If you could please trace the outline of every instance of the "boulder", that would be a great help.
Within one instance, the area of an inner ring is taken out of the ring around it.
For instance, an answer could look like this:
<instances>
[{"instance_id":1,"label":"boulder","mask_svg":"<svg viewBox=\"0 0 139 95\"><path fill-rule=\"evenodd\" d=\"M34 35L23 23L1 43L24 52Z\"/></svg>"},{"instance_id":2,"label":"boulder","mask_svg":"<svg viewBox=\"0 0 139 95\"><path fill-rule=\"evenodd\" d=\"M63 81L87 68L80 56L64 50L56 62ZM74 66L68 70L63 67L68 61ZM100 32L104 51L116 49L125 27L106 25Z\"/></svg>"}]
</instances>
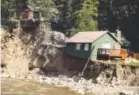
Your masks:
<instances>
[{"instance_id":1,"label":"boulder","mask_svg":"<svg viewBox=\"0 0 139 95\"><path fill-rule=\"evenodd\" d=\"M55 46L56 47L60 47L58 48L63 47L65 46L65 38L66 38L64 34L60 32L56 31L51 32L53 33L45 33L44 38L44 39L41 44L46 46L51 45Z\"/></svg>"},{"instance_id":2,"label":"boulder","mask_svg":"<svg viewBox=\"0 0 139 95\"><path fill-rule=\"evenodd\" d=\"M43 68L44 69L49 70L47 69L52 70L58 70L56 69L63 70L61 69L60 69L61 65L62 61L61 63L62 60L61 60L63 52L63 49L65 45L65 36L64 34L60 32L54 31L51 33L49 30L47 33L46 31L42 42L39 49L38 48L37 54L39 55L36 60L35 64L32 65L34 65L33 67Z\"/></svg>"}]
</instances>

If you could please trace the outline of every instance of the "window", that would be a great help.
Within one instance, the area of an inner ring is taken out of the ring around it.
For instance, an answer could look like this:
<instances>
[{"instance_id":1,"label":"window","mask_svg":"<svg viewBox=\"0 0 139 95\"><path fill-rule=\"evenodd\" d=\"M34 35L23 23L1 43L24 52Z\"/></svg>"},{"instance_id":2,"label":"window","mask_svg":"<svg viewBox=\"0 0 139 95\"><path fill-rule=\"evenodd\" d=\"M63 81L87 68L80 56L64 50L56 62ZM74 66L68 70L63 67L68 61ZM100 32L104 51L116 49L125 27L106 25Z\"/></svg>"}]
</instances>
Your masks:
<instances>
[{"instance_id":1,"label":"window","mask_svg":"<svg viewBox=\"0 0 139 95\"><path fill-rule=\"evenodd\" d=\"M80 50L81 48L81 44L76 44L76 50Z\"/></svg>"},{"instance_id":2,"label":"window","mask_svg":"<svg viewBox=\"0 0 139 95\"><path fill-rule=\"evenodd\" d=\"M89 50L89 44L85 44L84 50L87 51Z\"/></svg>"},{"instance_id":3,"label":"window","mask_svg":"<svg viewBox=\"0 0 139 95\"><path fill-rule=\"evenodd\" d=\"M22 14L22 19L28 19L29 13L28 11L23 11Z\"/></svg>"},{"instance_id":4,"label":"window","mask_svg":"<svg viewBox=\"0 0 139 95\"><path fill-rule=\"evenodd\" d=\"M39 12L33 12L33 15L34 19L39 19Z\"/></svg>"}]
</instances>

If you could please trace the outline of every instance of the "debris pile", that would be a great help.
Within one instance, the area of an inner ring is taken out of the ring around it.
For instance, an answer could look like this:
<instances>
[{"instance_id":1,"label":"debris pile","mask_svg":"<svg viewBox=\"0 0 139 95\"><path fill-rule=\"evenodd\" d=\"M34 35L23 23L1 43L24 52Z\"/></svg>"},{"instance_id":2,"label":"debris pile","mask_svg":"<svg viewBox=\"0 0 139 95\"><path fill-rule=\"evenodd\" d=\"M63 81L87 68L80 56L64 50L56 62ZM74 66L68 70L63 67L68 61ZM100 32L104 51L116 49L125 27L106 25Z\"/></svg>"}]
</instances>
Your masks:
<instances>
[{"instance_id":1,"label":"debris pile","mask_svg":"<svg viewBox=\"0 0 139 95\"><path fill-rule=\"evenodd\" d=\"M117 94L121 92L123 93L131 95L138 95L139 93L138 89L139 89L138 87L130 87L132 88L128 87L130 88L127 87L127 88L123 86L120 86L114 78L113 81L111 84L105 83L100 82L100 83L95 84L92 79L86 80L88 79L83 78L79 78L78 82L75 77L79 77L78 76L68 77L64 75L60 75L56 76L51 74L50 75L44 76L40 75L42 76L38 76L38 80L36 80L42 83L52 84L55 85L59 86L68 87L73 90L78 91L78 92L83 94L94 93L96 95L119 95Z\"/></svg>"},{"instance_id":2,"label":"debris pile","mask_svg":"<svg viewBox=\"0 0 139 95\"><path fill-rule=\"evenodd\" d=\"M1 52L2 56L1 54L2 58L2 64L4 64L4 67L2 68L2 72L8 75L10 76L8 77L12 77L14 78L19 77L23 77L23 76L27 77L29 75L30 71L28 69L28 64L30 60L31 50L32 52L33 45L27 45L23 43L19 37L18 32L16 36L15 34L14 37L10 37L9 35L11 35L6 31L1 32L3 33L1 46L2 51Z\"/></svg>"}]
</instances>

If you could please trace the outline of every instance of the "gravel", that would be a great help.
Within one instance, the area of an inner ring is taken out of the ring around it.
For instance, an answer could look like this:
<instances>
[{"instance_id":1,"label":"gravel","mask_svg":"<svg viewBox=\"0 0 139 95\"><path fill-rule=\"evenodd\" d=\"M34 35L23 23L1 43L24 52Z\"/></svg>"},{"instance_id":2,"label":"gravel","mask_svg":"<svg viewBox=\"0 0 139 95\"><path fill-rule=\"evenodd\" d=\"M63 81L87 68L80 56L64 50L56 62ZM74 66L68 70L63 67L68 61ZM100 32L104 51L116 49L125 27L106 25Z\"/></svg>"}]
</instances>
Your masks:
<instances>
[{"instance_id":1,"label":"gravel","mask_svg":"<svg viewBox=\"0 0 139 95\"><path fill-rule=\"evenodd\" d=\"M120 95L120 94L120 93L124 93L125 94L121 94L122 95L139 95L139 87L126 87L122 86L117 83L116 78L113 78L112 82L111 84L105 83L102 81L102 84L101 82L96 84L95 82L94 84L92 79L88 79L88 80L84 78L77 78L80 80L75 80L75 77L79 77L77 76L69 77L65 75L58 75L48 74L47 76L45 75L31 75L32 73L27 75L23 77L24 76L16 76L16 74L9 75L4 73L2 73L1 76L1 78L12 78L21 79L32 80L37 82L49 84L62 87L66 87L71 88L69 89L79 92L77 93L86 94L92 93L96 95ZM39 69L35 70L38 71L38 70ZM35 73L34 71L33 73Z\"/></svg>"},{"instance_id":2,"label":"gravel","mask_svg":"<svg viewBox=\"0 0 139 95\"><path fill-rule=\"evenodd\" d=\"M64 75L53 76L49 77L51 76L45 76L41 75L41 77L39 74L37 81L43 83L52 84L58 86L68 87L72 90L74 90L78 92L83 94L90 93L97 93L95 94L99 93L99 95L119 95L120 91L121 92L125 93L125 95L139 95L139 92L136 91L139 91L139 88L137 87L130 89L130 90L127 88L117 85L104 83L105 84L97 84L93 83L92 79L87 80L83 78L81 78L77 81L75 81L73 77L70 78Z\"/></svg>"}]
</instances>

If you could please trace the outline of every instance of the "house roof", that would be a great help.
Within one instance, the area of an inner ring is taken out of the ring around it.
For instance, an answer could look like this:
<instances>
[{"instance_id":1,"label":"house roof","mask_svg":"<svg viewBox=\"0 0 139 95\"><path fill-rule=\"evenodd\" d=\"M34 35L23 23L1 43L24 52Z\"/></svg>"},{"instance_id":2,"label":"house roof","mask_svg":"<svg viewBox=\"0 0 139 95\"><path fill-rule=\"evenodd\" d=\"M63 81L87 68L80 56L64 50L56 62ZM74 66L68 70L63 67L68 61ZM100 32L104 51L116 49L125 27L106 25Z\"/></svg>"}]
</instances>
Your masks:
<instances>
[{"instance_id":1,"label":"house roof","mask_svg":"<svg viewBox=\"0 0 139 95\"><path fill-rule=\"evenodd\" d=\"M107 33L106 31L93 31L95 32L91 31L87 31L89 32L79 32L70 38L65 41L68 43L90 43L94 41L100 37L101 36Z\"/></svg>"},{"instance_id":2,"label":"house roof","mask_svg":"<svg viewBox=\"0 0 139 95\"><path fill-rule=\"evenodd\" d=\"M106 31L89 31L85 32L79 32L70 38L65 41L68 43L92 43L93 42L105 34L108 33L116 40L121 44L117 39L116 37L115 37L110 33Z\"/></svg>"},{"instance_id":3,"label":"house roof","mask_svg":"<svg viewBox=\"0 0 139 95\"><path fill-rule=\"evenodd\" d=\"M32 11L39 11L39 8L34 6L26 5L22 6L23 9L26 8L27 8Z\"/></svg>"},{"instance_id":4,"label":"house roof","mask_svg":"<svg viewBox=\"0 0 139 95\"><path fill-rule=\"evenodd\" d=\"M131 44L130 41L128 41L122 34L121 39L121 43L124 44L125 43L129 45ZM116 39L116 37L115 33L110 33L115 37Z\"/></svg>"}]
</instances>

